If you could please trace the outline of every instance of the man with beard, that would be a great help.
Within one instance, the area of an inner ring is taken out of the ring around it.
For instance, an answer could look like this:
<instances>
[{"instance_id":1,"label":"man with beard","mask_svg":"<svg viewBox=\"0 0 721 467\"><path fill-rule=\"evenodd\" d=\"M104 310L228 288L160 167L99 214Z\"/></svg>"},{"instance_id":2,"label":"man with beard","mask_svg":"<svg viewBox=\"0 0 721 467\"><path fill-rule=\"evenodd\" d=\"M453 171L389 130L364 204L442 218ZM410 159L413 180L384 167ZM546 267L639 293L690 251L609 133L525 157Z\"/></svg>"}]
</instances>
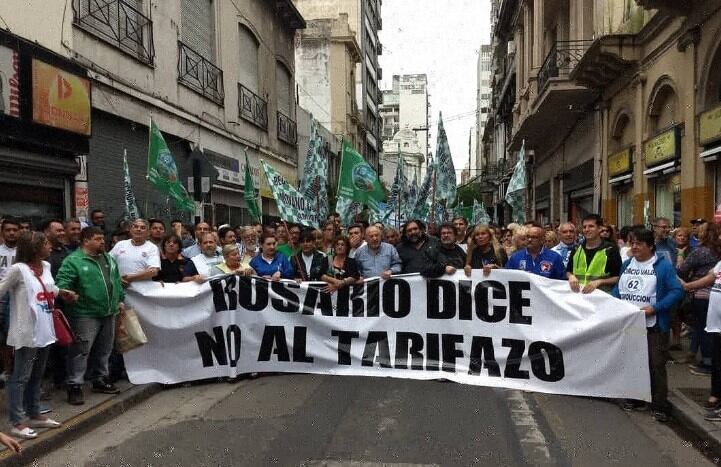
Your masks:
<instances>
[{"instance_id":1,"label":"man with beard","mask_svg":"<svg viewBox=\"0 0 721 467\"><path fill-rule=\"evenodd\" d=\"M427 254L434 255L437 253L428 250L434 250L438 248L438 239L427 235L425 231L425 226L421 220L411 220L406 224L404 241L397 246L397 250L403 264L402 273L421 273L427 266Z\"/></svg>"},{"instance_id":2,"label":"man with beard","mask_svg":"<svg viewBox=\"0 0 721 467\"><path fill-rule=\"evenodd\" d=\"M55 277L57 274L63 261L70 253L64 245L66 239L65 228L62 221L58 219L53 219L43 223L42 230L53 248L47 261L51 264L51 276Z\"/></svg>"},{"instance_id":3,"label":"man with beard","mask_svg":"<svg viewBox=\"0 0 721 467\"><path fill-rule=\"evenodd\" d=\"M65 235L65 246L68 250L70 254L80 247L80 237L82 226L80 221L76 218L72 218L65 221L64 225Z\"/></svg>"},{"instance_id":4,"label":"man with beard","mask_svg":"<svg viewBox=\"0 0 721 467\"><path fill-rule=\"evenodd\" d=\"M456 243L456 228L453 224L445 223L440 225L439 229L440 235L440 245L436 248L430 248L425 251L425 266L420 275L427 277L439 277L444 274L453 275L458 270L462 270L465 264L466 258L466 253L461 246Z\"/></svg>"}]
</instances>

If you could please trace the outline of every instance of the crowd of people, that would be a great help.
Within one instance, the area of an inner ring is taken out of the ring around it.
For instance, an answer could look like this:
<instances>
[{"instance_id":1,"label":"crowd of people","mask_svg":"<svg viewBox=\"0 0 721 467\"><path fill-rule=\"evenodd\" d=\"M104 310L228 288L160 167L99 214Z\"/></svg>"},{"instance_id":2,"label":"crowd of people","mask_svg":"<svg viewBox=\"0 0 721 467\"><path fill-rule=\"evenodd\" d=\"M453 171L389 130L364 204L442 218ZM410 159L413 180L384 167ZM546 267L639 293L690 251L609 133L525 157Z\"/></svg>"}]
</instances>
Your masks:
<instances>
[{"instance_id":1,"label":"crowd of people","mask_svg":"<svg viewBox=\"0 0 721 467\"><path fill-rule=\"evenodd\" d=\"M475 268L488 277L496 269L515 269L566 283L571 291L586 294L599 290L636 305L646 318L652 393L651 409L656 420L665 421L668 416L666 363L669 357L668 349L680 346L682 335L690 335L689 370L695 375L711 377L711 391L707 402L708 420L721 421L721 269L721 226L696 218L689 227L672 228L668 218L655 219L651 230L642 225L617 228L593 213L584 218L579 228L571 222L554 226L535 223L470 226L462 216L436 226L417 220L406 221L400 228L360 222L343 227L338 213L331 214L319 230L288 223L213 226L203 221L189 227L177 220L167 223L159 219L122 221L114 231L106 227L104 211L94 210L87 225L76 219L50 219L36 226L23 219L3 218L0 227L0 360L3 370L0 378L6 385L11 434L20 438L35 438L37 427L56 428L62 425L46 415L51 409L42 400L42 381L46 377L58 388L66 388L68 404L84 404L83 386L89 380L92 392L118 393L115 383L123 376L122 356L113 352L116 319L124 310L124 290L135 281L157 281L161 283L203 282L214 276L229 274L261 277L271 281L288 280L319 282L327 294L374 276L387 279L394 274L418 273L429 278L462 272L470 276ZM56 346L51 312L56 307L64 311L75 335L75 342L67 348ZM628 400L623 403L624 410L646 409L644 402Z\"/></svg>"}]
</instances>

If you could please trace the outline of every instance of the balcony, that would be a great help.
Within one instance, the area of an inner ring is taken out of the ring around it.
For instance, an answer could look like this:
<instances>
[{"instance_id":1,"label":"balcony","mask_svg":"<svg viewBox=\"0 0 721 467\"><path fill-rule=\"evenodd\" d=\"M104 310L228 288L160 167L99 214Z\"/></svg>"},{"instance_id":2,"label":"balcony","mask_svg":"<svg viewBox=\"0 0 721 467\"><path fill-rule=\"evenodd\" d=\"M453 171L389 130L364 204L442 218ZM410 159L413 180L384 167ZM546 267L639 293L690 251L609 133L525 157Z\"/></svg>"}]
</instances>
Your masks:
<instances>
[{"instance_id":1,"label":"balcony","mask_svg":"<svg viewBox=\"0 0 721 467\"><path fill-rule=\"evenodd\" d=\"M580 85L572 80L572 74L593 41L565 41L554 44L546 58L537 77L537 94L529 97L527 108L523 109L513 130L510 147L513 152L519 150L524 139L528 148L533 148L539 156L561 143L577 122L589 113L588 107L598 96L597 90Z\"/></svg>"},{"instance_id":2,"label":"balcony","mask_svg":"<svg viewBox=\"0 0 721 467\"><path fill-rule=\"evenodd\" d=\"M537 81L538 91L538 95L541 95L550 82L552 78L566 78L580 61L586 51L593 41L559 41L554 44L546 58L539 72Z\"/></svg>"},{"instance_id":3,"label":"balcony","mask_svg":"<svg viewBox=\"0 0 721 467\"><path fill-rule=\"evenodd\" d=\"M688 15L695 6L694 3L701 5L702 1L687 0L683 1L677 0L636 0L637 4L645 9L655 9L674 14L678 14L684 16Z\"/></svg>"},{"instance_id":4,"label":"balcony","mask_svg":"<svg viewBox=\"0 0 721 467\"><path fill-rule=\"evenodd\" d=\"M289 117L282 113L283 112L277 111L277 135L278 139L287 143L293 146L297 145L297 131L296 122Z\"/></svg>"},{"instance_id":5,"label":"balcony","mask_svg":"<svg viewBox=\"0 0 721 467\"><path fill-rule=\"evenodd\" d=\"M595 40L570 73L570 78L580 85L599 90L604 89L620 77L641 59L641 51L636 42L636 36L631 34L603 36Z\"/></svg>"},{"instance_id":6,"label":"balcony","mask_svg":"<svg viewBox=\"0 0 721 467\"><path fill-rule=\"evenodd\" d=\"M178 82L209 99L217 104L222 106L224 102L223 74L221 69L202 56L187 45L179 41L178 78Z\"/></svg>"},{"instance_id":7,"label":"balcony","mask_svg":"<svg viewBox=\"0 0 721 467\"><path fill-rule=\"evenodd\" d=\"M239 100L238 104L239 110L239 116L243 119L262 129L267 131L268 125L267 102L246 87L239 83L238 86L238 92Z\"/></svg>"},{"instance_id":8,"label":"balcony","mask_svg":"<svg viewBox=\"0 0 721 467\"><path fill-rule=\"evenodd\" d=\"M124 0L73 0L73 24L79 28L138 60L145 64L152 65L154 61L153 25L152 21Z\"/></svg>"}]
</instances>

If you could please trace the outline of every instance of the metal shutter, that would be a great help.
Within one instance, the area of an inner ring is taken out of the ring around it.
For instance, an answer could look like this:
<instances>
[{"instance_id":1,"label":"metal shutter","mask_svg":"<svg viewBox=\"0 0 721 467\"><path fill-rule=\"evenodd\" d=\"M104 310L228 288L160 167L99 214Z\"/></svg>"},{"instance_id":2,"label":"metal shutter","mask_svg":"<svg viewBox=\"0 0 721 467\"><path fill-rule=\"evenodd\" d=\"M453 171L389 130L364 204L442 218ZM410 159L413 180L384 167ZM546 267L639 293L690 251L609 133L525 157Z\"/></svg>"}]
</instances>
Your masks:
<instances>
[{"instance_id":1,"label":"metal shutter","mask_svg":"<svg viewBox=\"0 0 721 467\"><path fill-rule=\"evenodd\" d=\"M191 48L201 56L214 63L215 63L214 43L214 29L213 0L181 0L181 34L182 42Z\"/></svg>"}]
</instances>

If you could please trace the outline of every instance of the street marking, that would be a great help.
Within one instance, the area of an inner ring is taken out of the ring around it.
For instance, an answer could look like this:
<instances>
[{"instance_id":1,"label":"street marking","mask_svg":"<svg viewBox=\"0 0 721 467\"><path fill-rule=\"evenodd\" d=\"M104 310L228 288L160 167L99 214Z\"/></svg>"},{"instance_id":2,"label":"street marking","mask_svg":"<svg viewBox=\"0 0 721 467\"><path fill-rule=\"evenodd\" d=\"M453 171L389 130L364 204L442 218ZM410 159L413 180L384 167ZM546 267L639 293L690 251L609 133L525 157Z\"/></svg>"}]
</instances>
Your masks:
<instances>
[{"instance_id":1,"label":"street marking","mask_svg":"<svg viewBox=\"0 0 721 467\"><path fill-rule=\"evenodd\" d=\"M541 465L556 464L555 460L551 456L547 441L540 429L533 410L530 407L523 392L515 390L508 391L506 396L512 421L526 462L532 465Z\"/></svg>"}]
</instances>

